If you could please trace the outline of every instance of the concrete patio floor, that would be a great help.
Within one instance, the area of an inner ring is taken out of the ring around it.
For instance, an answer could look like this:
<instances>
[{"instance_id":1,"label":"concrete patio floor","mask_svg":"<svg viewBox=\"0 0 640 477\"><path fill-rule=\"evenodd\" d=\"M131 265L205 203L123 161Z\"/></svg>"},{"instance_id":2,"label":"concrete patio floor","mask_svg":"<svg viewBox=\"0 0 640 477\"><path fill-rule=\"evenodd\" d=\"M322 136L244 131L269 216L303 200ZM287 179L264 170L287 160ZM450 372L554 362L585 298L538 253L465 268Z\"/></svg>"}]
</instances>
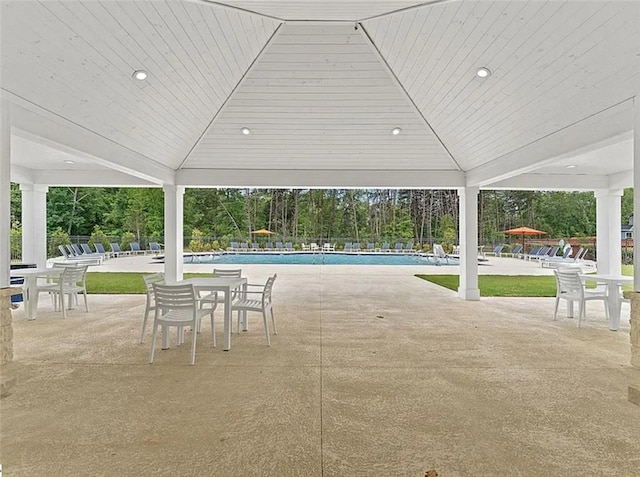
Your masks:
<instances>
[{"instance_id":1,"label":"concrete patio floor","mask_svg":"<svg viewBox=\"0 0 640 477\"><path fill-rule=\"evenodd\" d=\"M630 367L629 304L624 304L621 331L609 332L601 304L589 303L587 321L579 330L571 318L552 322L553 299L485 298L478 302L462 302L455 293L414 277L414 273L453 272L455 267L242 266L251 282L259 282L275 271L274 303L279 334L266 347L259 316L250 316L250 331L232 336L232 350L211 347L207 324L197 340L196 366L188 366L190 332L185 346L157 352L154 365L148 365L150 332L144 344L139 343L145 297L90 295L90 313L73 309L64 321L43 296L37 321L26 321L22 307L14 313L14 364L19 378L12 394L0 402L1 460L6 476L173 475L234 476L422 476L431 468L441 476L640 476L640 409L627 401L627 385L640 382L640 373ZM480 273L550 273L516 259L491 259ZM147 256L109 260L100 270L161 270ZM212 265L186 265L185 271L211 271ZM216 332L222 337L221 310L217 310Z\"/></svg>"}]
</instances>

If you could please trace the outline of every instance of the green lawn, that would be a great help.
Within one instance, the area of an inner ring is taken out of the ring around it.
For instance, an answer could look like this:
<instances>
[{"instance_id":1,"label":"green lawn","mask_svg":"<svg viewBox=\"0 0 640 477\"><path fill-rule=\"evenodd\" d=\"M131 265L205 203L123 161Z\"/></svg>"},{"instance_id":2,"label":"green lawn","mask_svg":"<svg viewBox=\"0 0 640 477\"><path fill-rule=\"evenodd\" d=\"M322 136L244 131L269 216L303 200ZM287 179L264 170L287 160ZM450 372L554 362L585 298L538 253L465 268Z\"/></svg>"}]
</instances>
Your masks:
<instances>
[{"instance_id":1,"label":"green lawn","mask_svg":"<svg viewBox=\"0 0 640 477\"><path fill-rule=\"evenodd\" d=\"M481 275L478 277L480 293L483 297L554 297L556 293L555 276L522 276L500 275ZM452 290L457 291L459 284L459 275L424 275L420 274L416 277L423 279Z\"/></svg>"},{"instance_id":2,"label":"green lawn","mask_svg":"<svg viewBox=\"0 0 640 477\"><path fill-rule=\"evenodd\" d=\"M528 276L520 275L516 276L508 275L480 275L478 278L479 283L480 295L486 297L555 297L556 293L556 285L554 276ZM458 275L428 275L418 274L417 277L452 290L457 291L459 284L459 279ZM623 265L622 270L622 275L633 275L633 265ZM595 287L594 283L587 283L587 288ZM623 289L632 289L632 285L625 285Z\"/></svg>"},{"instance_id":3,"label":"green lawn","mask_svg":"<svg viewBox=\"0 0 640 477\"><path fill-rule=\"evenodd\" d=\"M86 280L88 293L93 294L145 294L145 289L142 276L149 273L129 272L88 272ZM187 278L198 276L209 276L209 274L184 273L184 277Z\"/></svg>"}]
</instances>

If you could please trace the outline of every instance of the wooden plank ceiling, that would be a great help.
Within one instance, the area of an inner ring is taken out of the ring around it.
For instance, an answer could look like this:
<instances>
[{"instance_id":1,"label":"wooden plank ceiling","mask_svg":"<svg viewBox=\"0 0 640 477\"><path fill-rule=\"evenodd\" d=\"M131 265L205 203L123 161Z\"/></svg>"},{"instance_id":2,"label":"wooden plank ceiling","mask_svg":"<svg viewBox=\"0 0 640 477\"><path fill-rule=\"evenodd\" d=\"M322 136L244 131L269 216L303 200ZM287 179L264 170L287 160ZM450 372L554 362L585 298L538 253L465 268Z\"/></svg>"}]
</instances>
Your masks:
<instances>
[{"instance_id":1,"label":"wooden plank ceiling","mask_svg":"<svg viewBox=\"0 0 640 477\"><path fill-rule=\"evenodd\" d=\"M45 116L63 120L170 169L238 169L396 171L476 171L555 134L576 126L640 95L640 1L478 1L308 0L286 1L230 0L226 1L128 0L63 1L3 0L0 85L6 97ZM490 68L492 75L482 81L474 74L479 65ZM131 74L140 68L149 72L147 81L134 81ZM625 123L610 133L624 135L633 125ZM248 136L241 133L243 126L252 130Z\"/></svg>"}]
</instances>

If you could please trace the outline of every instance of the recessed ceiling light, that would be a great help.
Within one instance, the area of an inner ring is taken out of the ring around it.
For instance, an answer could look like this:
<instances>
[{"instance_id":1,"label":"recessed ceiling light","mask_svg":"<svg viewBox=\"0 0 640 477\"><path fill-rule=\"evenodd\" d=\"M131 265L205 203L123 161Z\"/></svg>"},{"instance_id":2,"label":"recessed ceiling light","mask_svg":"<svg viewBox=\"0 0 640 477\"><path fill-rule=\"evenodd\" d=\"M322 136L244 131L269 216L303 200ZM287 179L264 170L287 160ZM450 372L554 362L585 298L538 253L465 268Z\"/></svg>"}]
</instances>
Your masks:
<instances>
[{"instance_id":1,"label":"recessed ceiling light","mask_svg":"<svg viewBox=\"0 0 640 477\"><path fill-rule=\"evenodd\" d=\"M143 70L136 70L132 75L134 79L141 81L145 80L148 76L147 72Z\"/></svg>"},{"instance_id":2,"label":"recessed ceiling light","mask_svg":"<svg viewBox=\"0 0 640 477\"><path fill-rule=\"evenodd\" d=\"M476 71L476 75L481 78L486 78L491 75L491 71L486 67L481 67Z\"/></svg>"},{"instance_id":3,"label":"recessed ceiling light","mask_svg":"<svg viewBox=\"0 0 640 477\"><path fill-rule=\"evenodd\" d=\"M578 166L574 165L567 165L566 168L569 169L575 168Z\"/></svg>"},{"instance_id":4,"label":"recessed ceiling light","mask_svg":"<svg viewBox=\"0 0 640 477\"><path fill-rule=\"evenodd\" d=\"M249 135L251 132L249 128L245 127L241 128L241 130L242 134L247 135Z\"/></svg>"},{"instance_id":5,"label":"recessed ceiling light","mask_svg":"<svg viewBox=\"0 0 640 477\"><path fill-rule=\"evenodd\" d=\"M64 160L63 162L66 164L75 164L75 161L71 160Z\"/></svg>"},{"instance_id":6,"label":"recessed ceiling light","mask_svg":"<svg viewBox=\"0 0 640 477\"><path fill-rule=\"evenodd\" d=\"M392 134L395 135L399 135L401 132L402 131L401 128L397 127L393 129L392 130Z\"/></svg>"}]
</instances>

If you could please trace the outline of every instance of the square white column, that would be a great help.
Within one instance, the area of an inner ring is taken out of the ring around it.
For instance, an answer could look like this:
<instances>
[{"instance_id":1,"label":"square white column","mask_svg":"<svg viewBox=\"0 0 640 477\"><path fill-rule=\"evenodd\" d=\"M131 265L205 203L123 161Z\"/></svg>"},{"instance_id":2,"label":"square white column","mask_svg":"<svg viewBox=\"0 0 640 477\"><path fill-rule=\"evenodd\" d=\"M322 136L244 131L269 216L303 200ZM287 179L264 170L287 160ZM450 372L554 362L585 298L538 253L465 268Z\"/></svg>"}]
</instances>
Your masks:
<instances>
[{"instance_id":1,"label":"square white column","mask_svg":"<svg viewBox=\"0 0 640 477\"><path fill-rule=\"evenodd\" d=\"M164 232L165 277L167 281L175 281L183 279L183 267L184 263L183 252L183 210L184 206L183 199L185 189L183 186L167 185L163 185L164 197Z\"/></svg>"},{"instance_id":2,"label":"square white column","mask_svg":"<svg viewBox=\"0 0 640 477\"><path fill-rule=\"evenodd\" d=\"M20 184L20 188L22 195L22 262L27 263L35 263L39 267L45 267L47 258L47 198L48 186L37 184Z\"/></svg>"},{"instance_id":3,"label":"square white column","mask_svg":"<svg viewBox=\"0 0 640 477\"><path fill-rule=\"evenodd\" d=\"M480 299L480 294L478 284L478 261L477 257L478 235L478 201L479 187L476 186L472 187L467 187L458 190L460 211L459 218L460 252L460 260L459 283L458 294L460 298L470 301L476 301Z\"/></svg>"},{"instance_id":4,"label":"square white column","mask_svg":"<svg viewBox=\"0 0 640 477\"><path fill-rule=\"evenodd\" d=\"M10 261L10 230L11 226L10 203L10 160L11 154L10 113L8 101L2 99L0 102L0 288L8 287L10 283L9 277Z\"/></svg>"}]
</instances>

